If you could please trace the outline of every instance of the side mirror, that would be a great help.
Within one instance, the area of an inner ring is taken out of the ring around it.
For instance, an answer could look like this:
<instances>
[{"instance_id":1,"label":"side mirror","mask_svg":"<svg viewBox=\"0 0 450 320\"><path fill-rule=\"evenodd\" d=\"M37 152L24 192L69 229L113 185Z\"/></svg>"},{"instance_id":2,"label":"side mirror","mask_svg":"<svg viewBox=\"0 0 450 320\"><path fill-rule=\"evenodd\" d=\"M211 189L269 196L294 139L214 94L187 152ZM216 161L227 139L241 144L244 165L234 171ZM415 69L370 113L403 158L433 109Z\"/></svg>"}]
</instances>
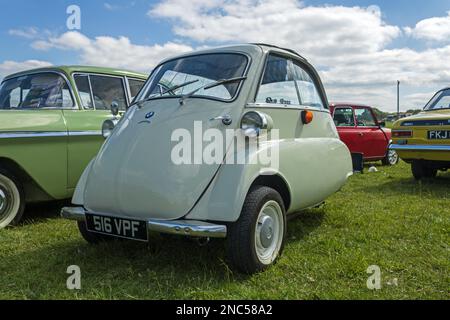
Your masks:
<instances>
[{"instance_id":1,"label":"side mirror","mask_svg":"<svg viewBox=\"0 0 450 320\"><path fill-rule=\"evenodd\" d=\"M113 101L111 104L111 107L110 107L112 115L115 117L116 116L119 114L119 105L117 101Z\"/></svg>"},{"instance_id":2,"label":"side mirror","mask_svg":"<svg viewBox=\"0 0 450 320\"><path fill-rule=\"evenodd\" d=\"M379 126L382 127L386 127L386 122L385 121L381 121L380 123L379 121Z\"/></svg>"}]
</instances>

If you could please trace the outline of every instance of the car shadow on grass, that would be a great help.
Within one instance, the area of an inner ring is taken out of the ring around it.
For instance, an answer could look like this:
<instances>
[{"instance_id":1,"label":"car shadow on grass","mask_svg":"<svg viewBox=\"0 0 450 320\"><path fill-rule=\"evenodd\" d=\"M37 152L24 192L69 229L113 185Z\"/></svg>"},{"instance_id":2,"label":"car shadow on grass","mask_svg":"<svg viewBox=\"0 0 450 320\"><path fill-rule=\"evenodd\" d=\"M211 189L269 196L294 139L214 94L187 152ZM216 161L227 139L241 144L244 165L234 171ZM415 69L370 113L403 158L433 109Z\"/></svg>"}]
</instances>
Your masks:
<instances>
[{"instance_id":1,"label":"car shadow on grass","mask_svg":"<svg viewBox=\"0 0 450 320\"><path fill-rule=\"evenodd\" d=\"M78 293L91 297L106 298L138 298L161 299L170 297L177 298L208 298L202 292L222 290L227 285L236 285L243 281L252 281L253 277L231 271L226 261L225 240L214 240L205 246L200 246L195 242L186 238L161 236L153 233L148 244L129 241L115 241L92 245L86 243L78 234L77 230L72 230L71 234L66 237L24 252L18 253L11 252L4 261L0 263L0 272L3 268L8 279L17 279L24 274L33 274L23 284L14 283L15 288L34 287L33 294L26 298L40 298L44 297L55 298L73 294L65 289L67 266L76 265L80 267L82 274L83 291ZM304 241L311 233L320 226L325 214L323 209L314 209L305 212L289 222L287 244ZM50 288L59 288L50 292Z\"/></svg>"},{"instance_id":2,"label":"car shadow on grass","mask_svg":"<svg viewBox=\"0 0 450 320\"><path fill-rule=\"evenodd\" d=\"M387 195L395 195L399 196L406 195L415 195L426 194L427 198L433 197L437 199L441 199L448 196L450 193L450 173L439 173L436 178L424 179L417 181L413 177L407 178L396 178L380 184L364 186L361 190L363 192L367 192L372 194Z\"/></svg>"},{"instance_id":3,"label":"car shadow on grass","mask_svg":"<svg viewBox=\"0 0 450 320\"><path fill-rule=\"evenodd\" d=\"M58 201L53 201L38 203L31 203L26 205L25 211L21 222L19 226L31 225L34 224L44 222L49 219L59 218L61 210L64 206L70 205L70 200L60 200Z\"/></svg>"}]
</instances>

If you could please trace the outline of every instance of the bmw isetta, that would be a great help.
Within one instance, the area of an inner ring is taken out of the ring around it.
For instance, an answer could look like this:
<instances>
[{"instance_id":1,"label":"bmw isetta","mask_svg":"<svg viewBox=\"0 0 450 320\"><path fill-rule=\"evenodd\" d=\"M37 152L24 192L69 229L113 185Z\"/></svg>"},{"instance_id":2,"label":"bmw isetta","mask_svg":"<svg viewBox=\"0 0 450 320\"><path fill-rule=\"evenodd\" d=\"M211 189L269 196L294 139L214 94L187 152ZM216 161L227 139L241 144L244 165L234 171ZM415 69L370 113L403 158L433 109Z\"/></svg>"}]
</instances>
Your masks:
<instances>
[{"instance_id":1,"label":"bmw isetta","mask_svg":"<svg viewBox=\"0 0 450 320\"><path fill-rule=\"evenodd\" d=\"M340 189L352 173L352 162L349 150L340 139L328 108L328 102L321 80L312 65L294 51L263 44L245 44L212 49L183 55L163 61L155 69L133 104L121 118L105 122L103 133L107 139L97 156L88 166L79 181L72 201L75 206L62 209L62 216L77 221L81 235L89 242L94 243L116 237L148 242L150 232L156 232L203 238L226 238L230 264L237 270L247 273L259 272L273 264L282 252L285 241L288 215L323 203L326 198Z\"/></svg>"}]
</instances>

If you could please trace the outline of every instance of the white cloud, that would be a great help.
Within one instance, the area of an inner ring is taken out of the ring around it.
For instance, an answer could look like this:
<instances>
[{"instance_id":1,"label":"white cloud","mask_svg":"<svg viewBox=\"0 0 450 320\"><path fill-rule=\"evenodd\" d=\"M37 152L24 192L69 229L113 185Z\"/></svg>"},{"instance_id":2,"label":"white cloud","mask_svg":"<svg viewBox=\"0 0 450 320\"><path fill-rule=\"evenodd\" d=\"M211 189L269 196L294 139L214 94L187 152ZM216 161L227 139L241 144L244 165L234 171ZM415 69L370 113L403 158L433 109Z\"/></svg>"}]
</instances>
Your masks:
<instances>
[{"instance_id":1,"label":"white cloud","mask_svg":"<svg viewBox=\"0 0 450 320\"><path fill-rule=\"evenodd\" d=\"M131 2L130 2L126 5L110 4L112 3L105 2L104 4L104 8L110 11L115 11L128 8L134 7L137 4L135 3L137 2L133 1Z\"/></svg>"},{"instance_id":2,"label":"white cloud","mask_svg":"<svg viewBox=\"0 0 450 320\"><path fill-rule=\"evenodd\" d=\"M188 5L182 0L166 0L153 7L148 14L153 17L170 18L174 24L173 30L175 34L202 42L265 42L293 48L310 55L325 57L331 54L348 53L354 54L378 50L395 38L400 35L401 31L398 27L388 25L382 21L380 9L374 6L368 8L336 6L316 7L305 7L300 3L294 0L268 0L264 1L250 0L194 0Z\"/></svg>"},{"instance_id":3,"label":"white cloud","mask_svg":"<svg viewBox=\"0 0 450 320\"><path fill-rule=\"evenodd\" d=\"M51 65L51 63L45 61L33 60L28 60L20 62L7 60L2 63L0 63L0 79L1 79L6 76L14 73L26 70L37 68L46 67Z\"/></svg>"},{"instance_id":4,"label":"white cloud","mask_svg":"<svg viewBox=\"0 0 450 320\"><path fill-rule=\"evenodd\" d=\"M44 39L49 37L52 36L52 32L50 30L46 29L42 29L35 27L28 27L24 28L10 29L8 32L9 35L29 39Z\"/></svg>"},{"instance_id":5,"label":"white cloud","mask_svg":"<svg viewBox=\"0 0 450 320\"><path fill-rule=\"evenodd\" d=\"M407 34L417 39L443 41L450 29L446 24L450 17L426 19L420 22L413 28L406 28L404 33L398 26L390 25L384 21L382 12L378 6L363 7L327 6L306 6L301 2L294 0L194 0L188 2L182 0L162 0L148 11L149 17L167 19L172 23L174 36L194 43L197 48L240 42L264 42L294 49L307 58L318 68L330 99L352 101L370 104L392 111L396 108L396 80L402 81L402 108L420 108L427 100L426 95L450 84L450 71L444 64L450 54L450 45L431 48L419 51L409 48L394 48L395 40ZM90 38L79 32L67 32L56 36L48 33L43 36L41 31L24 30L10 30L10 34L33 39L32 47L38 50L50 50L54 49L72 51L79 55L79 62L84 64L106 66L149 72L161 59L192 50L192 46L176 42L150 45L133 44L128 37L101 36ZM105 9L116 10L116 6L110 3L104 3Z\"/></svg>"},{"instance_id":6,"label":"white cloud","mask_svg":"<svg viewBox=\"0 0 450 320\"><path fill-rule=\"evenodd\" d=\"M185 52L192 51L191 47L186 45L170 42L161 45L157 44L149 46L132 44L128 37L113 37L103 36L92 39L78 32L66 32L58 37L54 37L32 43L32 47L38 50L48 50L54 48L62 50L74 50L80 52L80 63L92 65L131 69L148 73L159 61L170 56Z\"/></svg>"},{"instance_id":7,"label":"white cloud","mask_svg":"<svg viewBox=\"0 0 450 320\"><path fill-rule=\"evenodd\" d=\"M390 25L384 21L380 8L376 6L362 7L326 6L306 6L301 2L294 0L192 0L188 6L184 0L164 0L150 9L148 16L169 19L173 24L173 31L176 35L208 45L220 43L239 42L264 42L294 49L307 58L319 69L327 90L330 100L340 100L355 101L380 106L384 109L393 111L396 107L396 80L402 81L402 89L408 92L420 89L432 91L450 83L450 70L443 65L450 53L450 46L419 51L407 48L393 49L387 47L404 34L398 26ZM405 94L401 103L406 107L422 107L423 103ZM450 32L450 28L445 29Z\"/></svg>"},{"instance_id":8,"label":"white cloud","mask_svg":"<svg viewBox=\"0 0 450 320\"><path fill-rule=\"evenodd\" d=\"M434 17L422 20L418 22L414 28L408 27L405 28L405 32L409 35L413 36L414 38L438 42L450 42L450 10L445 17Z\"/></svg>"}]
</instances>

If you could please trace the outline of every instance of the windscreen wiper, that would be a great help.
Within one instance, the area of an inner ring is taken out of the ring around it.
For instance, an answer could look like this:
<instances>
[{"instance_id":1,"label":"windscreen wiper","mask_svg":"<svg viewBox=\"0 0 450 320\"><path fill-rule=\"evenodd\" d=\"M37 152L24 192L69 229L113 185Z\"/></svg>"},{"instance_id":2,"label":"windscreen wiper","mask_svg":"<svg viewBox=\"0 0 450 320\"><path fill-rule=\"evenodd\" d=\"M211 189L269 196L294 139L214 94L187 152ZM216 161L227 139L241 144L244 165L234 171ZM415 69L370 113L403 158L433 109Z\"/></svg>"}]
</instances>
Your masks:
<instances>
[{"instance_id":1,"label":"windscreen wiper","mask_svg":"<svg viewBox=\"0 0 450 320\"><path fill-rule=\"evenodd\" d=\"M238 77L226 79L222 79L215 82L200 87L187 94L183 95L182 96L179 101L180 105L184 105L185 100L191 97L196 93L201 90L208 90L221 85L234 82L246 80L248 78L245 76L241 77Z\"/></svg>"},{"instance_id":2,"label":"windscreen wiper","mask_svg":"<svg viewBox=\"0 0 450 320\"><path fill-rule=\"evenodd\" d=\"M198 79L196 80L194 80L183 83L179 85L174 86L163 91L159 93L160 98L162 96L163 96L168 93L189 85L195 83L199 81ZM142 105L142 104L155 98L157 97L153 95L143 100L137 101L130 105L129 108L137 104L140 109Z\"/></svg>"}]
</instances>

